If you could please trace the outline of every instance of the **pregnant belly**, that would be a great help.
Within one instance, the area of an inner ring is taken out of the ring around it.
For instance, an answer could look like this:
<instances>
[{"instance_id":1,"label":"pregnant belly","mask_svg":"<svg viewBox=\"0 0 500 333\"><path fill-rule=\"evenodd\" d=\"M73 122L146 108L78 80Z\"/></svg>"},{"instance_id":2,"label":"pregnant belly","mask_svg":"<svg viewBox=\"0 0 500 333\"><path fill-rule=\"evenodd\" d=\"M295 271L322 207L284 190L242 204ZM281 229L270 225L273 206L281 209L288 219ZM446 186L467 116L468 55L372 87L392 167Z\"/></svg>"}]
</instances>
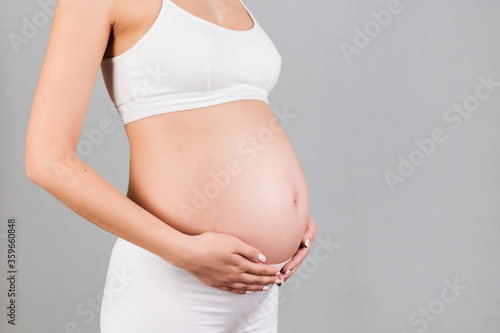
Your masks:
<instances>
[{"instance_id":1,"label":"pregnant belly","mask_svg":"<svg viewBox=\"0 0 500 333\"><path fill-rule=\"evenodd\" d=\"M245 100L190 110L170 113L146 118L125 125L131 148L128 197L165 222L182 232L193 235L209 231L230 234L255 247L265 255L269 264L279 263L288 259L295 253L303 237L309 215L309 202L307 186L301 167L291 144L268 105L260 101Z\"/></svg>"}]
</instances>

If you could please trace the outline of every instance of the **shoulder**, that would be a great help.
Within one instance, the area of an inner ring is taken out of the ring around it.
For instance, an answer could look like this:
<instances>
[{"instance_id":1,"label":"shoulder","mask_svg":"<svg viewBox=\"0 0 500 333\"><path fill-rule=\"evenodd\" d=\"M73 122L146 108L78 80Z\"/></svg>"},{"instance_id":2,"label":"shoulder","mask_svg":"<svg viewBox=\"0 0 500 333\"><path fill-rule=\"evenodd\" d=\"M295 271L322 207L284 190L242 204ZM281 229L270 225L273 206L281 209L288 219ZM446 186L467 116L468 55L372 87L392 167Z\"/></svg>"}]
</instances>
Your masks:
<instances>
[{"instance_id":1,"label":"shoulder","mask_svg":"<svg viewBox=\"0 0 500 333\"><path fill-rule=\"evenodd\" d=\"M70 21L75 18L81 18L87 20L90 25L92 22L107 20L112 23L117 14L116 10L122 0L58 0L54 16L54 20L59 20ZM69 20L64 20L65 17Z\"/></svg>"}]
</instances>

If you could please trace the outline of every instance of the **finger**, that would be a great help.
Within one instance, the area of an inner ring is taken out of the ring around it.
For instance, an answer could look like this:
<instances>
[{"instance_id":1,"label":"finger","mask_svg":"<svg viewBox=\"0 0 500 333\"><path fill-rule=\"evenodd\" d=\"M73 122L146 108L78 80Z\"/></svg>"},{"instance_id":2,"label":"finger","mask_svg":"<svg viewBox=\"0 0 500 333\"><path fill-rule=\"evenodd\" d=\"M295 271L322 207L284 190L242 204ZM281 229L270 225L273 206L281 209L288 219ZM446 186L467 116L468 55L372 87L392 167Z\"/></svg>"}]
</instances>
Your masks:
<instances>
[{"instance_id":1,"label":"finger","mask_svg":"<svg viewBox=\"0 0 500 333\"><path fill-rule=\"evenodd\" d=\"M272 286L272 284L270 285L264 284L266 285L251 285L240 283L235 283L230 285L230 288L232 288L236 290L250 291L255 292L264 292L269 290Z\"/></svg>"},{"instance_id":2,"label":"finger","mask_svg":"<svg viewBox=\"0 0 500 333\"><path fill-rule=\"evenodd\" d=\"M253 274L244 273L238 281L247 285L261 285L261 286L269 284L278 284L281 280L281 278L277 276L267 277L268 276L263 277L252 275Z\"/></svg>"},{"instance_id":3,"label":"finger","mask_svg":"<svg viewBox=\"0 0 500 333\"><path fill-rule=\"evenodd\" d=\"M303 240L301 245L302 245L307 248L310 246L310 240L311 238L310 233L306 233L306 237Z\"/></svg>"},{"instance_id":4,"label":"finger","mask_svg":"<svg viewBox=\"0 0 500 333\"><path fill-rule=\"evenodd\" d=\"M272 287L268 285L250 285L239 283L235 283L230 286L218 287L216 288L223 291L227 291L238 294L250 294L254 292L263 292L267 291Z\"/></svg>"},{"instance_id":5,"label":"finger","mask_svg":"<svg viewBox=\"0 0 500 333\"><path fill-rule=\"evenodd\" d=\"M240 240L237 240L237 244L236 251L232 253L234 253L238 254L244 257L253 262L257 263L262 262L262 263L266 261L266 257L255 248L247 244Z\"/></svg>"},{"instance_id":6,"label":"finger","mask_svg":"<svg viewBox=\"0 0 500 333\"><path fill-rule=\"evenodd\" d=\"M300 265L302 262L307 256L309 252L310 248L302 247L300 247L289 262L286 263L281 270L282 275L280 273L279 277L283 278L282 274L286 274L286 272Z\"/></svg>"},{"instance_id":7,"label":"finger","mask_svg":"<svg viewBox=\"0 0 500 333\"><path fill-rule=\"evenodd\" d=\"M257 276L252 274L246 273L242 273L236 277L233 281L227 284L231 287L238 286L238 288L244 288L252 286L252 291L256 289L253 287L258 286L262 287L266 285L277 284L282 281L280 277L274 276Z\"/></svg>"},{"instance_id":8,"label":"finger","mask_svg":"<svg viewBox=\"0 0 500 333\"><path fill-rule=\"evenodd\" d=\"M284 285L282 284L284 283L298 270L300 266L298 266L293 268L289 271L288 272L283 278L283 283L278 286L280 286Z\"/></svg>"},{"instance_id":9,"label":"finger","mask_svg":"<svg viewBox=\"0 0 500 333\"><path fill-rule=\"evenodd\" d=\"M224 291L226 291L238 294L245 294L245 290L239 290L227 287L218 287L217 289Z\"/></svg>"},{"instance_id":10,"label":"finger","mask_svg":"<svg viewBox=\"0 0 500 333\"><path fill-rule=\"evenodd\" d=\"M305 232L301 243L301 246L303 246L307 248L310 247L311 244L313 239L313 231L308 228Z\"/></svg>"},{"instance_id":11,"label":"finger","mask_svg":"<svg viewBox=\"0 0 500 333\"><path fill-rule=\"evenodd\" d=\"M302 240L302 241L301 245L307 248L310 248L315 237L313 230L307 229Z\"/></svg>"},{"instance_id":12,"label":"finger","mask_svg":"<svg viewBox=\"0 0 500 333\"><path fill-rule=\"evenodd\" d=\"M254 275L254 276L263 277L275 277L278 272L279 274L279 271L276 267L261 263L254 263L249 261L245 259L240 263L239 263L242 268L243 272Z\"/></svg>"},{"instance_id":13,"label":"finger","mask_svg":"<svg viewBox=\"0 0 500 333\"><path fill-rule=\"evenodd\" d=\"M283 279L285 283L296 271L297 271L300 266L298 266L292 269L285 275Z\"/></svg>"},{"instance_id":14,"label":"finger","mask_svg":"<svg viewBox=\"0 0 500 333\"><path fill-rule=\"evenodd\" d=\"M309 219L307 226L307 231L310 231L312 235L313 239L315 238L318 231L318 228L316 223L314 219L310 216Z\"/></svg>"},{"instance_id":15,"label":"finger","mask_svg":"<svg viewBox=\"0 0 500 333\"><path fill-rule=\"evenodd\" d=\"M318 227L312 217L309 216L309 222L308 220L306 231L304 232L304 236L302 239L302 243L305 247L309 247L312 243L316 237L316 235L318 232Z\"/></svg>"},{"instance_id":16,"label":"finger","mask_svg":"<svg viewBox=\"0 0 500 333\"><path fill-rule=\"evenodd\" d=\"M311 243L313 242L316 237L318 230L317 224L316 223L312 217L309 217L309 219L306 230L306 233L309 233Z\"/></svg>"}]
</instances>

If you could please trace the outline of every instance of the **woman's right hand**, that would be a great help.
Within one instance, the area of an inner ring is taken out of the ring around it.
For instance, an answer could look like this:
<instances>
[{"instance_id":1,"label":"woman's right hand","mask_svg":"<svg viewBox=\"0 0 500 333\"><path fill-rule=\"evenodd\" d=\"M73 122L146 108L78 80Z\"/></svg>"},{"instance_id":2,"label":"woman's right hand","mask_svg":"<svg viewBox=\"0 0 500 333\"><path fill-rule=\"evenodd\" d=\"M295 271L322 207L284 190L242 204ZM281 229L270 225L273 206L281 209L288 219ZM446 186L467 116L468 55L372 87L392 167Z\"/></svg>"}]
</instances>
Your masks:
<instances>
[{"instance_id":1,"label":"woman's right hand","mask_svg":"<svg viewBox=\"0 0 500 333\"><path fill-rule=\"evenodd\" d=\"M275 267L265 264L259 260L259 256L265 262L265 257L256 249L233 236L221 233L211 232L206 232L201 234L189 237L189 244L181 262L175 265L185 270L205 284L212 287L222 290L240 294L249 293L255 291L265 291L267 284L273 284L278 280L276 274L280 271Z\"/></svg>"}]
</instances>

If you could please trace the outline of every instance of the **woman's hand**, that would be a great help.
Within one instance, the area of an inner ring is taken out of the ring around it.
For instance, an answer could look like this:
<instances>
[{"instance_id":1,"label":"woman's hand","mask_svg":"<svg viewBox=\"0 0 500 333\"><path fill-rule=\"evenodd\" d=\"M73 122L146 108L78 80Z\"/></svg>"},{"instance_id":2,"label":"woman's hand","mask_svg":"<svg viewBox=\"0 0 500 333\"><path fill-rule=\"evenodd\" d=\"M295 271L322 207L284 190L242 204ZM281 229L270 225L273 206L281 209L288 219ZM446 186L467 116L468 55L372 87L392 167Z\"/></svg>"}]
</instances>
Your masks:
<instances>
[{"instance_id":1,"label":"woman's hand","mask_svg":"<svg viewBox=\"0 0 500 333\"><path fill-rule=\"evenodd\" d=\"M275 267L262 263L266 259L258 250L235 237L226 234L213 232L206 232L199 235L191 236L183 260L175 265L185 270L205 284L212 287L222 290L240 294L249 293L253 291L264 291L270 288L266 285L278 282L276 275L279 271Z\"/></svg>"},{"instance_id":2,"label":"woman's hand","mask_svg":"<svg viewBox=\"0 0 500 333\"><path fill-rule=\"evenodd\" d=\"M283 279L285 283L291 275L296 272L299 267L308 254L315 239L317 234L318 229L316 223L310 215L307 226L301 243L297 251L293 256L291 260L282 268L281 272L278 277L279 279Z\"/></svg>"}]
</instances>

